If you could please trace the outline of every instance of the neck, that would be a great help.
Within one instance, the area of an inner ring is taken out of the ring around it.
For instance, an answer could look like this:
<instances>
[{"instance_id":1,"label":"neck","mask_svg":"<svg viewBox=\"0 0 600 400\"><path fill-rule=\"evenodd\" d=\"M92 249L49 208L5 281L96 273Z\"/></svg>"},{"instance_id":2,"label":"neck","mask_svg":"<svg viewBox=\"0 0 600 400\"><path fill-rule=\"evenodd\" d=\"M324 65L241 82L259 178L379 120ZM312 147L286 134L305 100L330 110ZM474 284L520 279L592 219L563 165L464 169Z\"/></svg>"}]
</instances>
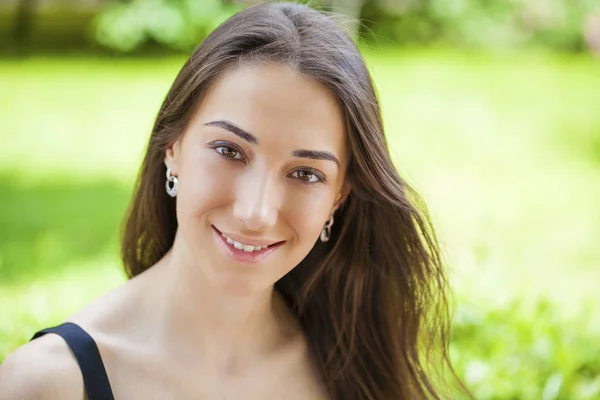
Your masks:
<instances>
[{"instance_id":1,"label":"neck","mask_svg":"<svg viewBox=\"0 0 600 400\"><path fill-rule=\"evenodd\" d=\"M154 271L151 281L153 288L147 291L155 294L152 307L156 325L161 327L155 338L163 348L173 354L180 354L187 358L201 359L208 364L219 368L230 369L234 366L246 364L257 357L265 356L276 349L298 329L282 298L271 286L262 292L247 294L233 293L211 286L205 276L193 263L187 262L175 252L170 252L155 266L150 269Z\"/></svg>"}]
</instances>

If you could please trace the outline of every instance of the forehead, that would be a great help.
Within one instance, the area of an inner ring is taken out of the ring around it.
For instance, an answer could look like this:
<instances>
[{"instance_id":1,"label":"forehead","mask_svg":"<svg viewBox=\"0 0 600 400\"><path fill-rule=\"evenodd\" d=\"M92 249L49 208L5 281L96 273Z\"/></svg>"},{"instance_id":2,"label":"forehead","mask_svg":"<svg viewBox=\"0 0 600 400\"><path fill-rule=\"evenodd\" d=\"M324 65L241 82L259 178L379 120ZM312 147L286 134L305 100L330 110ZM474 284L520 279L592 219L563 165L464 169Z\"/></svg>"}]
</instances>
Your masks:
<instances>
[{"instance_id":1,"label":"forehead","mask_svg":"<svg viewBox=\"0 0 600 400\"><path fill-rule=\"evenodd\" d=\"M315 147L327 147L344 159L346 140L343 113L334 95L324 86L316 80L304 75L284 64L274 63L267 63L259 65L247 65L225 72L212 86L202 101L193 122L199 124L219 119L229 120L258 137L262 142L276 142L281 145L306 148Z\"/></svg>"}]
</instances>

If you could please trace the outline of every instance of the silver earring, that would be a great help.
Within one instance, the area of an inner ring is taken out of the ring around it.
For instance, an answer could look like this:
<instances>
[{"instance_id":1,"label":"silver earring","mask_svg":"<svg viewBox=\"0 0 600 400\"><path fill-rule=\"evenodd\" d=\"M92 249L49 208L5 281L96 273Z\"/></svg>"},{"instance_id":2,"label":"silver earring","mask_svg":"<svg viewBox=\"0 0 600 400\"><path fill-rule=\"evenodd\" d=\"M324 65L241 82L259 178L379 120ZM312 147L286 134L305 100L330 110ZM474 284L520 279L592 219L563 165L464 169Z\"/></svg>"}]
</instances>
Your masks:
<instances>
[{"instance_id":1,"label":"silver earring","mask_svg":"<svg viewBox=\"0 0 600 400\"><path fill-rule=\"evenodd\" d=\"M323 243L328 242L331 236L331 227L333 226L334 220L333 213L330 218L325 225L320 235L320 239Z\"/></svg>"},{"instance_id":2,"label":"silver earring","mask_svg":"<svg viewBox=\"0 0 600 400\"><path fill-rule=\"evenodd\" d=\"M176 197L177 196L178 184L178 179L177 177L172 175L172 171L170 167L167 167L166 176L167 180L165 186L167 194L172 197Z\"/></svg>"}]
</instances>

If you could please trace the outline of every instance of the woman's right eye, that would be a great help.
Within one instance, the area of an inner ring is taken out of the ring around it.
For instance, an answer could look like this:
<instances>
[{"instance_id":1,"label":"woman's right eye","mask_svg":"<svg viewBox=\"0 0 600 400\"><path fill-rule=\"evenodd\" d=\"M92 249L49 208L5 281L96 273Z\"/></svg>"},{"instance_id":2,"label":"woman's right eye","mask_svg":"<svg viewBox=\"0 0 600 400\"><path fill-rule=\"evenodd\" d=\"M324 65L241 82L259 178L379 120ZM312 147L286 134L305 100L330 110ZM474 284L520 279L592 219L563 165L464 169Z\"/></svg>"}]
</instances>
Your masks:
<instances>
[{"instance_id":1,"label":"woman's right eye","mask_svg":"<svg viewBox=\"0 0 600 400\"><path fill-rule=\"evenodd\" d=\"M229 146L224 145L220 145L216 147L215 148L216 151L223 156L228 158L241 160L242 159L241 154L236 148Z\"/></svg>"}]
</instances>

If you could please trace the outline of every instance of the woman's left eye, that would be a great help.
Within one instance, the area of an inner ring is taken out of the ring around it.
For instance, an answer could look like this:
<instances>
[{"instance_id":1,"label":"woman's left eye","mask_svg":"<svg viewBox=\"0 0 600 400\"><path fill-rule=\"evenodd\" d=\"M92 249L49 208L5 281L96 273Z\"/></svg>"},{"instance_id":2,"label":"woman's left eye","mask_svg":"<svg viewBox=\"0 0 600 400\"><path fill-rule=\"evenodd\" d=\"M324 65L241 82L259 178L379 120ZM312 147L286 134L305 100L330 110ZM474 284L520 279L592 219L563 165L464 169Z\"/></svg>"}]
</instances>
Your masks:
<instances>
[{"instance_id":1,"label":"woman's left eye","mask_svg":"<svg viewBox=\"0 0 600 400\"><path fill-rule=\"evenodd\" d=\"M316 183L321 182L325 180L323 176L322 175L310 170L299 170L293 171L291 175L296 178L306 183Z\"/></svg>"},{"instance_id":2,"label":"woman's left eye","mask_svg":"<svg viewBox=\"0 0 600 400\"><path fill-rule=\"evenodd\" d=\"M240 151L233 147L224 145L221 145L214 148L217 152L225 157L235 159L242 159Z\"/></svg>"}]
</instances>

